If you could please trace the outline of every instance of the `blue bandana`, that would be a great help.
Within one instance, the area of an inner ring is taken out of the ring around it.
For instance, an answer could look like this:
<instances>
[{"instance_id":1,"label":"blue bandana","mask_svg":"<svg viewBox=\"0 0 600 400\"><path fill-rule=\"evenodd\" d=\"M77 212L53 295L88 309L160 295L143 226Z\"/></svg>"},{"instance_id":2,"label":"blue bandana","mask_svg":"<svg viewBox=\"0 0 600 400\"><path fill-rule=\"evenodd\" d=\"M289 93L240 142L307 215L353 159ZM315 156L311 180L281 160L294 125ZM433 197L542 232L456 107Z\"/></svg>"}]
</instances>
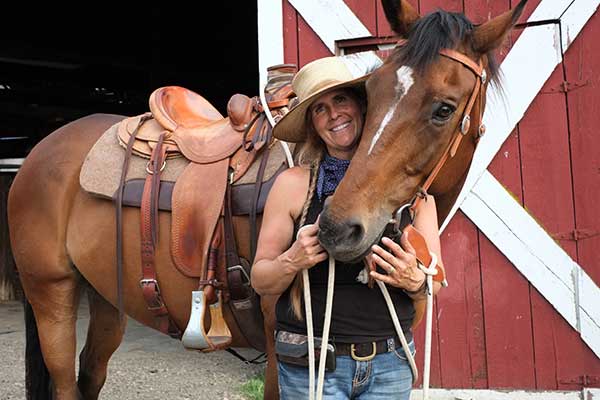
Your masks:
<instances>
[{"instance_id":1,"label":"blue bandana","mask_svg":"<svg viewBox=\"0 0 600 400\"><path fill-rule=\"evenodd\" d=\"M339 184L349 166L350 160L338 159L327 154L326 153L324 158L320 165L317 180L317 193L319 200L332 194Z\"/></svg>"}]
</instances>

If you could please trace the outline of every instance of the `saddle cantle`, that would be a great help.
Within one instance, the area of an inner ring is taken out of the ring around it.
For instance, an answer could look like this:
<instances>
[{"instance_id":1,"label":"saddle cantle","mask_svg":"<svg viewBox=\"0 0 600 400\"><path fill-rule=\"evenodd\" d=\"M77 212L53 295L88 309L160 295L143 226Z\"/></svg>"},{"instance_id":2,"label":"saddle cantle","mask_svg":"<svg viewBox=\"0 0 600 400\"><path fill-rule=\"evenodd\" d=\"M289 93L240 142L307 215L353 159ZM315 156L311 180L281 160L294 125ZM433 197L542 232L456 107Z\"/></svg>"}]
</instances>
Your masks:
<instances>
[{"instance_id":1,"label":"saddle cantle","mask_svg":"<svg viewBox=\"0 0 600 400\"><path fill-rule=\"evenodd\" d=\"M127 178L129 161L139 157L147 159L146 176L141 191L142 277L140 284L150 311L154 313L158 330L182 339L184 346L209 351L228 347L231 342L231 334L223 317L222 306L228 304L234 319L252 347L264 351L264 336L258 297L251 288L249 262L238 256L232 220L232 194L233 183L243 178L254 163L258 162L249 206L251 247L252 254L256 245L256 219L259 201L265 197L262 185L270 150L274 142L264 109L270 109L275 120L287 112L288 103L293 94L289 86L296 67L284 65L279 69L269 70L270 77L278 77L266 91L266 105L258 97L252 98L239 94L233 96L228 104L226 117L222 116L211 104L198 94L178 86L163 87L154 91L149 99L150 112L123 120L116 128L118 140L126 150L119 186L114 197L117 204L117 225L121 226L119 214L128 185ZM186 276L198 278L199 288L193 293L192 315L184 333L171 319L158 287L154 261L158 224L158 210L164 210L165 194L162 175L167 166L177 159L184 159L183 169L169 189L171 213L171 254L174 265ZM204 315L210 315L211 325L207 333Z\"/></svg>"},{"instance_id":2,"label":"saddle cantle","mask_svg":"<svg viewBox=\"0 0 600 400\"><path fill-rule=\"evenodd\" d=\"M136 137L133 147L136 154L149 158L160 136L164 133L164 141L168 156L182 156L194 163L206 164L215 162L230 156L242 146L243 130L239 130L239 120L233 125L229 117L223 118L220 113L201 96L188 89L176 86L170 86L157 89L151 94L149 103L152 119L140 126L140 121L144 116L133 117L123 124L119 132L120 142L127 143L131 135L135 133ZM248 120L252 112L248 112Z\"/></svg>"}]
</instances>

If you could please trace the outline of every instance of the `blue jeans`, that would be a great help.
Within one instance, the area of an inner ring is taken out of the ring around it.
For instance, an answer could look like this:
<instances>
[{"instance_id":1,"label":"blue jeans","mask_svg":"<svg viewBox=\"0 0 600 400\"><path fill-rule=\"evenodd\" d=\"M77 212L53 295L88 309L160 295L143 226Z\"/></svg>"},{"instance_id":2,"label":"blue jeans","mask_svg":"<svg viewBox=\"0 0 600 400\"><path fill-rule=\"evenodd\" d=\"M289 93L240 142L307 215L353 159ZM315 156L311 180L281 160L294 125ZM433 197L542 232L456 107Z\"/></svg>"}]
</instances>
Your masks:
<instances>
[{"instance_id":1,"label":"blue jeans","mask_svg":"<svg viewBox=\"0 0 600 400\"><path fill-rule=\"evenodd\" d=\"M379 399L383 400L394 399L408 400L412 387L412 371L401 346L393 351L379 354L369 361L356 361L349 356L336 356L336 371L326 372L323 388L323 398L330 400L353 399ZM279 389L281 400L301 400L308 399L309 373L307 368L286 363L278 362ZM409 346L414 356L414 342L410 342ZM315 367L315 382L317 379L318 371Z\"/></svg>"}]
</instances>

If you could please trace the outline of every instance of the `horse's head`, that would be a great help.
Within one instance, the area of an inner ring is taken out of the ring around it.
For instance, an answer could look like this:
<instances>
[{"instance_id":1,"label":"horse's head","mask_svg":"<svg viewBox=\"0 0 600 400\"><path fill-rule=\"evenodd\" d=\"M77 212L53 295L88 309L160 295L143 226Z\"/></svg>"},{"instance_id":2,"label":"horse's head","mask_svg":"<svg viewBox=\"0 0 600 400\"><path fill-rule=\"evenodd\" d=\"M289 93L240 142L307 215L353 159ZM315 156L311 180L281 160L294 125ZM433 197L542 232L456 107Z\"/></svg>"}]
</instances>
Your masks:
<instances>
[{"instance_id":1,"label":"horse's head","mask_svg":"<svg viewBox=\"0 0 600 400\"><path fill-rule=\"evenodd\" d=\"M471 162L477 141L482 132L480 127L485 103L485 89L497 71L491 52L501 44L521 13L527 0L522 0L516 8L476 27L463 15L438 11L421 18L405 0L383 0L385 14L393 30L406 39L366 81L368 108L362 137L347 173L320 217L319 240L331 256L343 261L358 260L369 251L372 244L379 240L385 227L395 210L413 199L423 187L436 196L439 220L445 218L461 187Z\"/></svg>"}]
</instances>

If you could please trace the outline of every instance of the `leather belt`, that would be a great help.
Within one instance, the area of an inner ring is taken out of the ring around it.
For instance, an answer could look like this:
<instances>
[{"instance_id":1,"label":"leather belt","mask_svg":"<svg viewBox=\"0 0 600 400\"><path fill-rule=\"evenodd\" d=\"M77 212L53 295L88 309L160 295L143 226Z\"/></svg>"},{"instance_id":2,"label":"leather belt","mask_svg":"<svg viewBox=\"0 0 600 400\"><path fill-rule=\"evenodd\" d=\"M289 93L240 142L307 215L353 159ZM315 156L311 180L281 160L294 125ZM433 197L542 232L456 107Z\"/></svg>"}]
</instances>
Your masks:
<instances>
[{"instance_id":1,"label":"leather belt","mask_svg":"<svg viewBox=\"0 0 600 400\"><path fill-rule=\"evenodd\" d=\"M401 346L401 341L395 337L372 342L360 343L341 343L337 342L334 344L336 356L349 356L358 361L368 361L374 358L378 354L386 353L392 351ZM412 341L412 337L407 337L408 342Z\"/></svg>"}]
</instances>

